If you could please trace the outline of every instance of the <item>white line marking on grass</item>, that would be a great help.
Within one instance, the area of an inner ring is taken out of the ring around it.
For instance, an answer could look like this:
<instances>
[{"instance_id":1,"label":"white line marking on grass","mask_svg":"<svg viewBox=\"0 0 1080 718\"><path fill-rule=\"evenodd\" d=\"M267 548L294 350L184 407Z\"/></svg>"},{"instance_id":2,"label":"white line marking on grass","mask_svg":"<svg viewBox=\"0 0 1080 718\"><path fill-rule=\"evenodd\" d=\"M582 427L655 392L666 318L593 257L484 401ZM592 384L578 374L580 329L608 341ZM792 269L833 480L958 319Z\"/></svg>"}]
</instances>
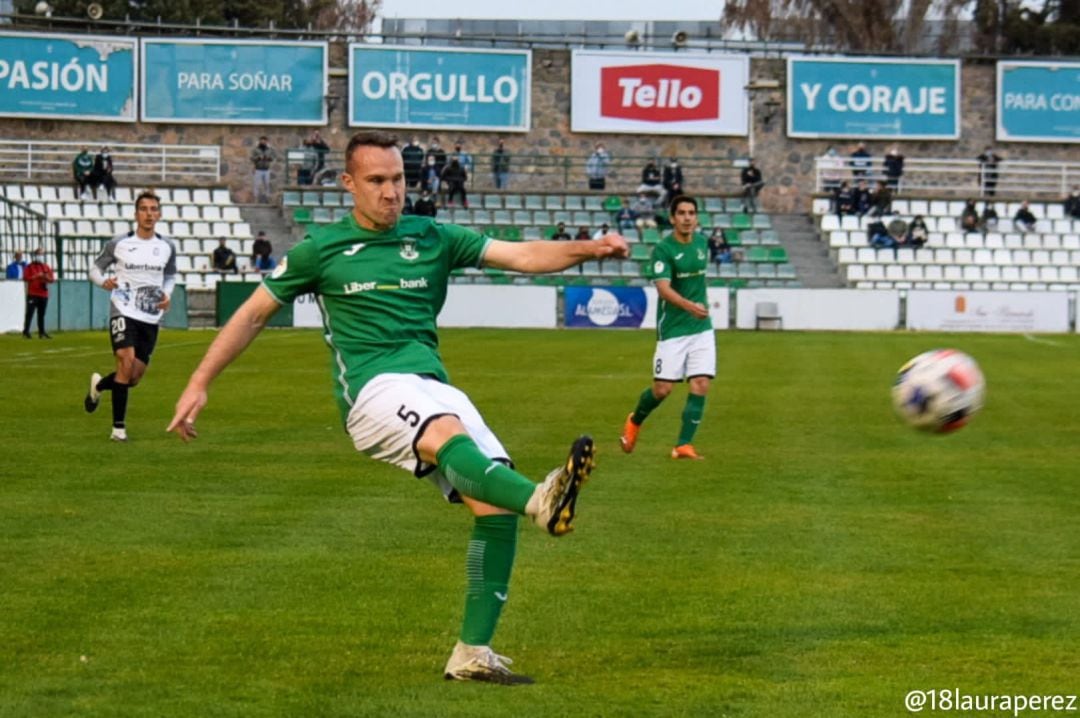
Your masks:
<instances>
[{"instance_id":1,"label":"white line marking on grass","mask_svg":"<svg viewBox=\"0 0 1080 718\"><path fill-rule=\"evenodd\" d=\"M1038 337L1027 333L1021 335L1027 340L1034 343L1047 345L1056 347L1061 346L1060 342L1055 341Z\"/></svg>"}]
</instances>

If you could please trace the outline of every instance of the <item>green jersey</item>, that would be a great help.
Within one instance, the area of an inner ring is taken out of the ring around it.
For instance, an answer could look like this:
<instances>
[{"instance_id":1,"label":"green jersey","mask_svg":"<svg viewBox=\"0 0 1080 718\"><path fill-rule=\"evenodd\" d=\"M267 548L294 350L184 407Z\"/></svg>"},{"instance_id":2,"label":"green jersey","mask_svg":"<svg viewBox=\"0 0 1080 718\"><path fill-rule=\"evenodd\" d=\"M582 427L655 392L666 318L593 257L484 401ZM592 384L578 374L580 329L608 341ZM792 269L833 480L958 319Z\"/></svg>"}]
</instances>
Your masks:
<instances>
[{"instance_id":1,"label":"green jersey","mask_svg":"<svg viewBox=\"0 0 1080 718\"><path fill-rule=\"evenodd\" d=\"M673 290L688 300L708 306L705 276L709 257L707 239L696 232L690 242L683 244L670 235L662 239L654 248L651 256L650 267L653 281L668 280ZM673 338L701 333L712 329L711 318L698 319L682 309L659 298L657 313L657 336L659 341Z\"/></svg>"},{"instance_id":2,"label":"green jersey","mask_svg":"<svg viewBox=\"0 0 1080 718\"><path fill-rule=\"evenodd\" d=\"M325 340L331 351L336 397L344 420L362 387L377 375L388 373L430 374L443 382L448 380L438 349L436 319L444 304L451 269L480 266L490 239L457 225L442 225L427 217L405 216L390 230L378 232L361 228L351 213L339 222L316 229L292 249L262 284L279 303L290 303L300 294L315 293L322 314Z\"/></svg>"}]
</instances>

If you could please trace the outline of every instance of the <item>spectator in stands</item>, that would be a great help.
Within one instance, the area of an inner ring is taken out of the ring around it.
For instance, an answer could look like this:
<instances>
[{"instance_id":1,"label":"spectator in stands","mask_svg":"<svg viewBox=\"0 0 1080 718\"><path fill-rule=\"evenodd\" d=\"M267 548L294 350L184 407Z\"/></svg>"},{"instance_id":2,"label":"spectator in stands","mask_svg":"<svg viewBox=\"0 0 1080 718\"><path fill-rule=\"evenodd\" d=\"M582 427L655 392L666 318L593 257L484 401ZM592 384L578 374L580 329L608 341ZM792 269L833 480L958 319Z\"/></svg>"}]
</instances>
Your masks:
<instances>
[{"instance_id":1,"label":"spectator in stands","mask_svg":"<svg viewBox=\"0 0 1080 718\"><path fill-rule=\"evenodd\" d=\"M835 191L833 199L833 204L836 214L841 217L846 214L854 214L856 209L855 203L856 199L855 194L847 181L842 181Z\"/></svg>"},{"instance_id":2,"label":"spectator in stands","mask_svg":"<svg viewBox=\"0 0 1080 718\"><path fill-rule=\"evenodd\" d=\"M425 157L425 161L434 159L435 172L440 177L447 163L447 153L441 148L438 137L433 137L427 150ZM432 193L437 195L437 190L433 189Z\"/></svg>"},{"instance_id":3,"label":"spectator in stands","mask_svg":"<svg viewBox=\"0 0 1080 718\"><path fill-rule=\"evenodd\" d=\"M510 153L505 149L504 141L500 139L492 155L492 170L495 189L508 189L510 166Z\"/></svg>"},{"instance_id":4,"label":"spectator in stands","mask_svg":"<svg viewBox=\"0 0 1080 718\"><path fill-rule=\"evenodd\" d=\"M583 225L584 226L580 226L574 238L576 240L590 240L592 237L589 231L588 227Z\"/></svg>"},{"instance_id":5,"label":"spectator in stands","mask_svg":"<svg viewBox=\"0 0 1080 718\"><path fill-rule=\"evenodd\" d=\"M22 252L15 250L12 262L7 265L5 275L6 280L22 280L26 265Z\"/></svg>"},{"instance_id":6,"label":"spectator in stands","mask_svg":"<svg viewBox=\"0 0 1080 718\"><path fill-rule=\"evenodd\" d=\"M588 182L588 188L591 190L603 190L606 186L606 178L611 161L610 155L605 148L603 144L598 142L595 146L594 151L587 160L585 168Z\"/></svg>"},{"instance_id":7,"label":"spectator in stands","mask_svg":"<svg viewBox=\"0 0 1080 718\"><path fill-rule=\"evenodd\" d=\"M256 203L269 203L271 195L270 176L272 164L276 159L276 152L270 147L268 137L264 135L259 137L257 145L253 148L250 157L253 167L253 195Z\"/></svg>"},{"instance_id":8,"label":"spectator in stands","mask_svg":"<svg viewBox=\"0 0 1080 718\"><path fill-rule=\"evenodd\" d=\"M277 263L273 256L269 254L259 255L253 265L254 270L262 273L266 273L270 272L276 268Z\"/></svg>"},{"instance_id":9,"label":"spectator in stands","mask_svg":"<svg viewBox=\"0 0 1080 718\"><path fill-rule=\"evenodd\" d=\"M81 152L77 155L73 162L73 176L76 195L77 199L82 199L86 196L89 185L90 187L91 177L94 167L94 158L90 153L89 148L84 147Z\"/></svg>"},{"instance_id":10,"label":"spectator in stands","mask_svg":"<svg viewBox=\"0 0 1080 718\"><path fill-rule=\"evenodd\" d=\"M45 331L45 312L47 307L49 295L48 285L56 280L53 271L45 261L44 250L39 247L35 252L31 262L25 267L23 279L26 283L26 308L23 335L27 339L31 338L30 328L35 311L37 316L38 337L42 339L51 339L50 335Z\"/></svg>"},{"instance_id":11,"label":"spectator in stands","mask_svg":"<svg viewBox=\"0 0 1080 718\"><path fill-rule=\"evenodd\" d=\"M457 159L459 163L468 176L473 176L474 164L473 156L469 153L463 150L462 140L458 140L455 144L454 151L449 155L450 160Z\"/></svg>"},{"instance_id":12,"label":"spectator in stands","mask_svg":"<svg viewBox=\"0 0 1080 718\"><path fill-rule=\"evenodd\" d=\"M571 235L567 231L564 223L559 221L551 238L553 240L559 241L572 239Z\"/></svg>"},{"instance_id":13,"label":"spectator in stands","mask_svg":"<svg viewBox=\"0 0 1080 718\"><path fill-rule=\"evenodd\" d=\"M820 169L820 173L822 185L822 191L835 194L843 181L845 165L844 160L838 156L836 149L832 147L828 147L824 155L819 161L818 165Z\"/></svg>"},{"instance_id":14,"label":"spectator in stands","mask_svg":"<svg viewBox=\"0 0 1080 718\"><path fill-rule=\"evenodd\" d=\"M303 143L304 147L314 151L316 158L316 162L311 174L311 181L315 182L320 171L325 168L325 159L330 150L329 146L322 137L318 130L314 130L307 140Z\"/></svg>"},{"instance_id":15,"label":"spectator in stands","mask_svg":"<svg viewBox=\"0 0 1080 718\"><path fill-rule=\"evenodd\" d=\"M732 260L731 248L725 237L721 228L714 228L709 238L708 243L710 255L710 261L714 262L718 264L725 263L730 263Z\"/></svg>"},{"instance_id":16,"label":"spectator in stands","mask_svg":"<svg viewBox=\"0 0 1080 718\"><path fill-rule=\"evenodd\" d=\"M860 142L850 156L850 164L852 177L857 180L866 177L872 167L872 161L871 156L866 149L865 143Z\"/></svg>"},{"instance_id":17,"label":"spectator in stands","mask_svg":"<svg viewBox=\"0 0 1080 718\"><path fill-rule=\"evenodd\" d=\"M974 200L970 199L966 201L960 217L960 226L963 231L968 232L975 232L980 230L980 217Z\"/></svg>"},{"instance_id":18,"label":"spectator in stands","mask_svg":"<svg viewBox=\"0 0 1080 718\"><path fill-rule=\"evenodd\" d=\"M885 181L878 180L875 189L871 191L871 215L877 217L892 214L892 191Z\"/></svg>"},{"instance_id":19,"label":"spectator in stands","mask_svg":"<svg viewBox=\"0 0 1080 718\"><path fill-rule=\"evenodd\" d=\"M753 158L751 157L747 159L748 165L742 169L740 175L740 181L742 186L743 200L743 208L744 212L751 213L757 212L756 198L764 184L763 178L760 169L755 166Z\"/></svg>"},{"instance_id":20,"label":"spectator in stands","mask_svg":"<svg viewBox=\"0 0 1080 718\"><path fill-rule=\"evenodd\" d=\"M468 203L466 189L466 184L468 177L466 170L457 157L453 157L443 170L440 179L440 186L444 189L447 205L453 208L455 197L460 195L463 207L468 208Z\"/></svg>"},{"instance_id":21,"label":"spectator in stands","mask_svg":"<svg viewBox=\"0 0 1080 718\"><path fill-rule=\"evenodd\" d=\"M272 245L266 237L265 231L260 230L253 244L251 260L253 266L258 267L260 258L264 259L271 258L272 252Z\"/></svg>"},{"instance_id":22,"label":"spectator in stands","mask_svg":"<svg viewBox=\"0 0 1080 718\"><path fill-rule=\"evenodd\" d=\"M425 154L424 150L420 144L418 138L414 136L409 143L401 150L406 183L406 188L416 188L421 184L422 170L424 163Z\"/></svg>"},{"instance_id":23,"label":"spectator in stands","mask_svg":"<svg viewBox=\"0 0 1080 718\"><path fill-rule=\"evenodd\" d=\"M309 185L313 183L315 170L318 163L318 157L315 150L308 147L304 147L301 153L301 159L297 169L297 175L296 182L300 185Z\"/></svg>"},{"instance_id":24,"label":"spectator in stands","mask_svg":"<svg viewBox=\"0 0 1080 718\"><path fill-rule=\"evenodd\" d=\"M410 196L406 193L404 196L403 201L402 215L414 215L415 213L413 202Z\"/></svg>"},{"instance_id":25,"label":"spectator in stands","mask_svg":"<svg viewBox=\"0 0 1080 718\"><path fill-rule=\"evenodd\" d=\"M915 250L920 248L925 245L928 240L928 228L922 215L916 215L909 225L905 240L905 245Z\"/></svg>"},{"instance_id":26,"label":"spectator in stands","mask_svg":"<svg viewBox=\"0 0 1080 718\"><path fill-rule=\"evenodd\" d=\"M440 171L437 163L437 159L434 155L428 154L425 159L425 163L422 169L421 184L422 190L430 193L434 200L438 195L440 184Z\"/></svg>"},{"instance_id":27,"label":"spectator in stands","mask_svg":"<svg viewBox=\"0 0 1080 718\"><path fill-rule=\"evenodd\" d=\"M884 158L884 172L887 184L892 193L897 193L904 168L904 157L899 151L897 147L893 146L887 152Z\"/></svg>"},{"instance_id":28,"label":"spectator in stands","mask_svg":"<svg viewBox=\"0 0 1080 718\"><path fill-rule=\"evenodd\" d=\"M643 193L639 193L632 207L632 211L637 215L636 226L639 231L649 228L653 229L657 228L655 205L654 199Z\"/></svg>"},{"instance_id":29,"label":"spectator in stands","mask_svg":"<svg viewBox=\"0 0 1080 718\"><path fill-rule=\"evenodd\" d=\"M671 156L663 170L662 184L666 193L665 198L666 203L685 191L683 172L678 160L675 156Z\"/></svg>"},{"instance_id":30,"label":"spectator in stands","mask_svg":"<svg viewBox=\"0 0 1080 718\"><path fill-rule=\"evenodd\" d=\"M427 188L426 187L421 190L421 194L413 206L413 213L419 216L435 217L437 214L437 208L435 202Z\"/></svg>"},{"instance_id":31,"label":"spectator in stands","mask_svg":"<svg viewBox=\"0 0 1080 718\"><path fill-rule=\"evenodd\" d=\"M641 177L641 183L637 189L637 193L642 193L649 196L654 199L661 197L664 192L662 181L662 175L657 165L655 160L650 159L642 170Z\"/></svg>"},{"instance_id":32,"label":"spectator in stands","mask_svg":"<svg viewBox=\"0 0 1080 718\"><path fill-rule=\"evenodd\" d=\"M97 196L97 187L104 187L107 198L115 200L115 190L117 185L113 173L113 162L109 147L105 145L95 157L90 179L90 184L95 200Z\"/></svg>"},{"instance_id":33,"label":"spectator in stands","mask_svg":"<svg viewBox=\"0 0 1080 718\"><path fill-rule=\"evenodd\" d=\"M1015 228L1022 232L1030 232L1035 230L1037 219L1030 210L1028 201L1024 201L1014 216L1013 220Z\"/></svg>"},{"instance_id":34,"label":"spectator in stands","mask_svg":"<svg viewBox=\"0 0 1080 718\"><path fill-rule=\"evenodd\" d=\"M984 195L990 197L995 196L998 179L998 164L1002 159L994 150L992 146L987 146L983 153L977 157L979 164L981 183Z\"/></svg>"},{"instance_id":35,"label":"spectator in stands","mask_svg":"<svg viewBox=\"0 0 1080 718\"><path fill-rule=\"evenodd\" d=\"M233 273L237 272L236 257L232 249L226 246L226 238L220 238L218 247L212 253L212 268L217 271L224 273Z\"/></svg>"},{"instance_id":36,"label":"spectator in stands","mask_svg":"<svg viewBox=\"0 0 1080 718\"><path fill-rule=\"evenodd\" d=\"M592 235L591 239L601 239L605 236L610 232L610 227L608 223L603 223L599 229Z\"/></svg>"},{"instance_id":37,"label":"spectator in stands","mask_svg":"<svg viewBox=\"0 0 1080 718\"><path fill-rule=\"evenodd\" d=\"M875 248L897 248L897 241L889 232L887 227L881 219L877 219L871 222L867 229L870 245Z\"/></svg>"},{"instance_id":38,"label":"spectator in stands","mask_svg":"<svg viewBox=\"0 0 1080 718\"><path fill-rule=\"evenodd\" d=\"M996 230L999 219L998 215L991 202L985 202L983 211L981 217L981 227L984 232Z\"/></svg>"},{"instance_id":39,"label":"spectator in stands","mask_svg":"<svg viewBox=\"0 0 1080 718\"><path fill-rule=\"evenodd\" d=\"M1080 219L1080 189L1074 189L1072 193L1064 200L1064 213L1066 218L1071 219Z\"/></svg>"},{"instance_id":40,"label":"spectator in stands","mask_svg":"<svg viewBox=\"0 0 1080 718\"><path fill-rule=\"evenodd\" d=\"M860 179L853 191L853 197L856 214L861 217L867 214L871 209L873 202L872 194L867 184L865 179Z\"/></svg>"},{"instance_id":41,"label":"spectator in stands","mask_svg":"<svg viewBox=\"0 0 1080 718\"><path fill-rule=\"evenodd\" d=\"M629 205L627 199L623 198L621 201L621 206L619 210L615 215L615 222L619 230L627 230L636 228L637 224L638 215Z\"/></svg>"}]
</instances>

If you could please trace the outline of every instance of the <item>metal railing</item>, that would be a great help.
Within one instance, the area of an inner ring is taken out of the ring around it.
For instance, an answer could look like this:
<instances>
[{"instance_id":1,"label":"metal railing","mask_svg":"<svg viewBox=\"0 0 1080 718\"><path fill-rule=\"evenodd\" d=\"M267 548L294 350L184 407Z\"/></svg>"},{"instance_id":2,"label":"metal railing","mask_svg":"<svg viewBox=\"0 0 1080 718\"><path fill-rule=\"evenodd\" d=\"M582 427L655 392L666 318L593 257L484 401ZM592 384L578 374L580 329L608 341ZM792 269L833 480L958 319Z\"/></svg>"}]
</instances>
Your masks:
<instances>
[{"instance_id":1,"label":"metal railing","mask_svg":"<svg viewBox=\"0 0 1080 718\"><path fill-rule=\"evenodd\" d=\"M33 251L38 248L43 248L46 254L46 260L53 268L58 270L58 261L59 244L56 238L56 225L43 215L0 196L0 264L5 267L13 260L15 252L22 252L24 260L28 262Z\"/></svg>"},{"instance_id":2,"label":"metal railing","mask_svg":"<svg viewBox=\"0 0 1080 718\"><path fill-rule=\"evenodd\" d=\"M125 185L141 185L163 183L213 184L221 181L221 149L216 146L159 144L132 144L103 141L85 142L57 142L22 140L0 140L0 181L28 181L41 182L72 181L73 173L72 162L84 147L95 155L104 145L109 147L114 166L114 175L119 183Z\"/></svg>"},{"instance_id":3,"label":"metal railing","mask_svg":"<svg viewBox=\"0 0 1080 718\"><path fill-rule=\"evenodd\" d=\"M589 155L571 155L510 153L508 192L548 192L589 191L586 167ZM686 192L716 195L737 195L741 193L740 172L743 163L736 160L691 156L679 158ZM661 175L668 160L663 154L631 156L612 156L607 168L605 188L597 191L609 195L632 196L641 184L642 170L650 160L655 161ZM495 191L491 153L472 152L473 171L469 173L467 184L469 191ZM291 148L285 152L286 161L287 185L304 187L298 183L299 171L309 166L303 148ZM335 186L343 164L342 151L334 150L327 155L326 168L319 173L328 186ZM454 154L447 150L448 161Z\"/></svg>"},{"instance_id":4,"label":"metal railing","mask_svg":"<svg viewBox=\"0 0 1080 718\"><path fill-rule=\"evenodd\" d=\"M1037 161L1001 160L994 169L987 167L976 160L907 158L905 162L898 189L900 194L917 194L963 199L997 195L1032 199L1063 198L1074 188L1080 185L1080 163ZM857 175L858 168L849 157L818 157L815 161L815 186L817 192L827 192L840 181L853 182L864 178L870 185L886 178L881 157L871 157L872 163L864 176Z\"/></svg>"}]
</instances>

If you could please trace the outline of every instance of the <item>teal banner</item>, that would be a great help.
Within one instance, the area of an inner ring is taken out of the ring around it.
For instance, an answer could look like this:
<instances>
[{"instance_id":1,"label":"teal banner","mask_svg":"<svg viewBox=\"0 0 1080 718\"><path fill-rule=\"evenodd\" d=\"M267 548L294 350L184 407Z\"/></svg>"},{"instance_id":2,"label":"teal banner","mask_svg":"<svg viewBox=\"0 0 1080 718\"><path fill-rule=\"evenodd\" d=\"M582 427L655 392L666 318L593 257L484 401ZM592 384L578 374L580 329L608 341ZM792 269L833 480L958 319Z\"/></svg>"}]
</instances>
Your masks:
<instances>
[{"instance_id":1,"label":"teal banner","mask_svg":"<svg viewBox=\"0 0 1080 718\"><path fill-rule=\"evenodd\" d=\"M531 56L529 51L432 49L412 47L351 44L349 48L349 67L350 89L349 124L359 126L505 131L527 131L530 126L530 100Z\"/></svg>"},{"instance_id":2,"label":"teal banner","mask_svg":"<svg viewBox=\"0 0 1080 718\"><path fill-rule=\"evenodd\" d=\"M0 33L0 116L128 122L135 122L136 50L137 39L18 33Z\"/></svg>"},{"instance_id":3,"label":"teal banner","mask_svg":"<svg viewBox=\"0 0 1080 718\"><path fill-rule=\"evenodd\" d=\"M788 137L823 138L832 137L880 139L954 139L960 136L960 63L955 60L901 60L889 58L846 58L788 57Z\"/></svg>"},{"instance_id":4,"label":"teal banner","mask_svg":"<svg viewBox=\"0 0 1080 718\"><path fill-rule=\"evenodd\" d=\"M997 65L997 139L1004 141L1050 142L1080 142L1080 63L999 61Z\"/></svg>"},{"instance_id":5,"label":"teal banner","mask_svg":"<svg viewBox=\"0 0 1080 718\"><path fill-rule=\"evenodd\" d=\"M143 39L142 44L142 66L153 70L143 73L141 100L141 116L144 121L202 124L309 125L326 125L327 44L322 42L286 42Z\"/></svg>"}]
</instances>

